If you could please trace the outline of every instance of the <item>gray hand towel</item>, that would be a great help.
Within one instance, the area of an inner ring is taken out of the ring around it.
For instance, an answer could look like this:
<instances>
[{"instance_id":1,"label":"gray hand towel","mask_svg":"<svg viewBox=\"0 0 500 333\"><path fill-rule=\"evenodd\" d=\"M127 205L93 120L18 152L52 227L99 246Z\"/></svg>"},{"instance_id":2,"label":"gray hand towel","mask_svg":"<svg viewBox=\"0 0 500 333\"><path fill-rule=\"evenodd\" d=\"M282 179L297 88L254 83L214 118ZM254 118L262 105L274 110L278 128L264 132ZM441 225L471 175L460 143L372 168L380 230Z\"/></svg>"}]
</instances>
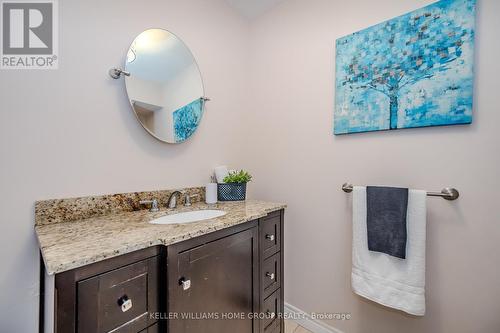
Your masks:
<instances>
[{"instance_id":1,"label":"gray hand towel","mask_svg":"<svg viewBox=\"0 0 500 333\"><path fill-rule=\"evenodd\" d=\"M367 220L368 250L373 251L380 252L403 259L406 259L407 224L408 188L400 188L369 186L366 188L367 210Z\"/></svg>"}]
</instances>

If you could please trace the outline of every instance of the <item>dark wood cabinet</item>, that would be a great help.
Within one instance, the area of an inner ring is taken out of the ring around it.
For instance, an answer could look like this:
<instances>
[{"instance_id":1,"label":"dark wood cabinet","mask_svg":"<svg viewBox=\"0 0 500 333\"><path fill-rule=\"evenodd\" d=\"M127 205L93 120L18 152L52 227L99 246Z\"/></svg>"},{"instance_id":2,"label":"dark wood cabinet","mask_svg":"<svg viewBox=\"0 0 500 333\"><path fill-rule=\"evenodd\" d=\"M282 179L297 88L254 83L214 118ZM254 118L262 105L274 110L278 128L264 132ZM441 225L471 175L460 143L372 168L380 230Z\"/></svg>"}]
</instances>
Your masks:
<instances>
[{"instance_id":1,"label":"dark wood cabinet","mask_svg":"<svg viewBox=\"0 0 500 333\"><path fill-rule=\"evenodd\" d=\"M284 290L283 285L284 269L283 265L284 253L284 241L283 237L284 233L284 210L280 210L272 213L263 218L259 219L260 259L260 283L261 287L260 294L260 313L266 316L260 323L260 333L284 333L284 321L283 317L284 309Z\"/></svg>"},{"instance_id":2,"label":"dark wood cabinet","mask_svg":"<svg viewBox=\"0 0 500 333\"><path fill-rule=\"evenodd\" d=\"M282 243L281 237L282 233L281 226L281 216L280 212L274 212L265 217L260 219L259 223L260 235L260 241L261 257L266 258L280 251Z\"/></svg>"},{"instance_id":3,"label":"dark wood cabinet","mask_svg":"<svg viewBox=\"0 0 500 333\"><path fill-rule=\"evenodd\" d=\"M161 326L157 323L139 332L140 333L159 333L161 332L160 327Z\"/></svg>"},{"instance_id":4,"label":"dark wood cabinet","mask_svg":"<svg viewBox=\"0 0 500 333\"><path fill-rule=\"evenodd\" d=\"M55 325L57 333L222 333L284 333L283 318L283 210L269 214L263 218L224 229L168 246L156 246L102 261L55 275Z\"/></svg>"},{"instance_id":5,"label":"dark wood cabinet","mask_svg":"<svg viewBox=\"0 0 500 333\"><path fill-rule=\"evenodd\" d=\"M258 232L257 222L245 224L234 229L227 230L231 235L223 235L216 233L194 239L168 247L168 313L175 314L179 316L168 321L168 332L196 333L200 332L207 333L235 332L244 333L258 333L258 320L253 318L253 314L258 312L259 302L258 294L259 289Z\"/></svg>"},{"instance_id":6,"label":"dark wood cabinet","mask_svg":"<svg viewBox=\"0 0 500 333\"><path fill-rule=\"evenodd\" d=\"M263 260L261 267L261 294L263 298L267 298L269 296L274 292L281 287L281 252L278 252L270 257Z\"/></svg>"},{"instance_id":7,"label":"dark wood cabinet","mask_svg":"<svg viewBox=\"0 0 500 333\"><path fill-rule=\"evenodd\" d=\"M280 295L280 290L278 290L263 300L263 305L261 311L265 316L261 321L261 332L279 332L281 327L281 321L280 317L282 301Z\"/></svg>"},{"instance_id":8,"label":"dark wood cabinet","mask_svg":"<svg viewBox=\"0 0 500 333\"><path fill-rule=\"evenodd\" d=\"M158 257L152 257L100 275L77 282L77 310L78 316L77 329L78 333L103 333L112 331L117 332L137 332L155 323L149 316L150 312L154 313L160 310L158 302L159 298L157 293L158 277Z\"/></svg>"},{"instance_id":9,"label":"dark wood cabinet","mask_svg":"<svg viewBox=\"0 0 500 333\"><path fill-rule=\"evenodd\" d=\"M162 247L157 246L116 257L55 275L55 332L60 333L100 333L149 332L148 326L153 326L150 331L155 332L154 327L157 323L156 317L149 314L159 312L162 307L165 280L164 275L164 259Z\"/></svg>"}]
</instances>

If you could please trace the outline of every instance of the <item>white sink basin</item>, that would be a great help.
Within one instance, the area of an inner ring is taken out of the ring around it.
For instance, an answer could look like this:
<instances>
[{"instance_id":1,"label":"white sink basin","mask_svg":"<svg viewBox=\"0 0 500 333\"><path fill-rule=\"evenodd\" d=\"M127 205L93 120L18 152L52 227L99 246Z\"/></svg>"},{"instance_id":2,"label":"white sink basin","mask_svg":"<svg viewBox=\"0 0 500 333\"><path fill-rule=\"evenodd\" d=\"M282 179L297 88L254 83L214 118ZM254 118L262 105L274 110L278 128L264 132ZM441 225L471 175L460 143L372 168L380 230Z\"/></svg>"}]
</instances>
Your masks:
<instances>
[{"instance_id":1,"label":"white sink basin","mask_svg":"<svg viewBox=\"0 0 500 333\"><path fill-rule=\"evenodd\" d=\"M221 210L197 210L195 211L183 212L164 216L153 220L148 223L155 224L185 224L218 217L223 216L227 213Z\"/></svg>"}]
</instances>

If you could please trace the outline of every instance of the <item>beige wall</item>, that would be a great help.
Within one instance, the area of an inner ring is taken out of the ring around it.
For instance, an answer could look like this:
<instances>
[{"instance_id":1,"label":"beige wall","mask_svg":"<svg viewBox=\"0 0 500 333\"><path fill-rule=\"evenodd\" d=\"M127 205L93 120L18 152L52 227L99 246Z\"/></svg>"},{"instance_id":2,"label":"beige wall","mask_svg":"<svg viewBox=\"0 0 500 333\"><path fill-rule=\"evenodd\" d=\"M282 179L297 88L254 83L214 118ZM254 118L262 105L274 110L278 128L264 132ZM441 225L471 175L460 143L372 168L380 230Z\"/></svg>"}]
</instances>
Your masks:
<instances>
[{"instance_id":1,"label":"beige wall","mask_svg":"<svg viewBox=\"0 0 500 333\"><path fill-rule=\"evenodd\" d=\"M33 230L33 202L39 199L179 187L204 184L209 180L209 172L220 163L238 164L239 123L245 110L248 46L244 36L248 35L248 23L221 0L170 0L136 1L60 0L60 69L53 71L0 71L0 292L0 331L7 333L37 333L38 285L38 251ZM123 79L113 80L106 74L109 68L123 64L130 43L141 31L153 27L170 29L184 40L195 56L203 73L207 96L212 98L199 131L187 142L180 145L168 145L155 140L137 122L126 96Z\"/></svg>"},{"instance_id":2,"label":"beige wall","mask_svg":"<svg viewBox=\"0 0 500 333\"><path fill-rule=\"evenodd\" d=\"M289 0L252 23L251 85L253 122L247 164L255 175L255 181L250 187L254 197L286 201L289 205L286 215L285 296L287 302L307 311L326 312L350 312L353 319L347 322L330 321L329 324L349 333L468 333L472 332L495 333L500 331L500 224L498 207L500 182L498 79L500 72L499 18L500 2L495 0L478 0L476 81L474 123L470 126L431 128L360 134L337 137L332 135L334 91L334 43L337 38L423 6L433 1L369 0ZM367 301L353 294L350 287L351 235L351 197L339 189L344 181L360 184L390 184L437 190L447 185L456 186L463 196L455 203L436 198L428 200L427 285L427 315L422 318L410 317Z\"/></svg>"}]
</instances>

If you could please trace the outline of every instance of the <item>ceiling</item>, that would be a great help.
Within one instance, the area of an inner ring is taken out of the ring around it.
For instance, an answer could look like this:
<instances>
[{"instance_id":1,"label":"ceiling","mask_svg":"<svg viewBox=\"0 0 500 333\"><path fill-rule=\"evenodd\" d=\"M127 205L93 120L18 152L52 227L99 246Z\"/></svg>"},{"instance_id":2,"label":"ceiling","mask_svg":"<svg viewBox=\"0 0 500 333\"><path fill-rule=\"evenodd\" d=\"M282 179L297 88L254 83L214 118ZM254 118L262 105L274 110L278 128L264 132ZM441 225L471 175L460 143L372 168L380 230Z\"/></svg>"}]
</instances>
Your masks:
<instances>
[{"instance_id":1,"label":"ceiling","mask_svg":"<svg viewBox=\"0 0 500 333\"><path fill-rule=\"evenodd\" d=\"M286 0L226 0L227 3L234 8L244 16L251 19L256 17L270 9L275 6L279 3Z\"/></svg>"}]
</instances>

